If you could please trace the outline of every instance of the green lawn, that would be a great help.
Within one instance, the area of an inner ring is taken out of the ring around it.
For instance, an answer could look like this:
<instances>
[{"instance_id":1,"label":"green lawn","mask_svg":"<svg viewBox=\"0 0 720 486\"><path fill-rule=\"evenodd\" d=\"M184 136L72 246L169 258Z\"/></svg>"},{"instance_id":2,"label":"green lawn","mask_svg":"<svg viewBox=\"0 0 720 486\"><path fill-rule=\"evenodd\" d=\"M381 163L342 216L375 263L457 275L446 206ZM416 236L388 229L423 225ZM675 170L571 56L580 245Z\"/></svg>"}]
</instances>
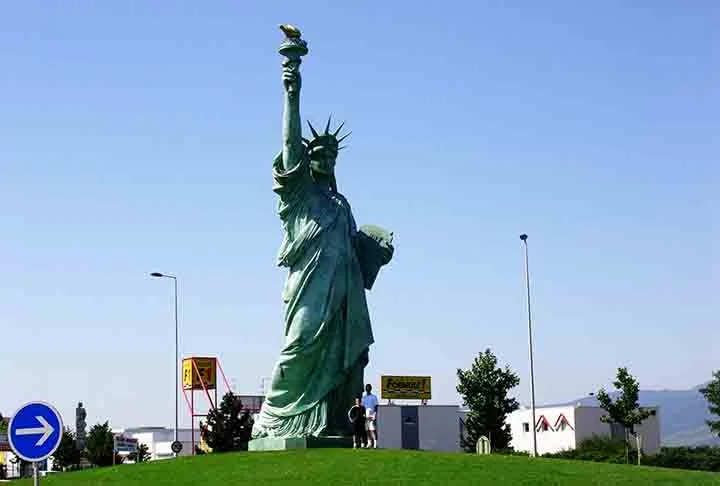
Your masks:
<instances>
[{"instance_id":1,"label":"green lawn","mask_svg":"<svg viewBox=\"0 0 720 486\"><path fill-rule=\"evenodd\" d=\"M215 486L309 485L313 484L342 485L495 485L500 486L545 485L549 486L578 485L582 486L639 485L695 486L714 485L720 486L720 474L572 461L501 456L479 456L456 453L452 454L381 450L311 449L280 452L263 452L232 454L221 454L162 461L137 465L127 465L81 472L58 474L43 479L41 485L54 486Z\"/></svg>"}]
</instances>

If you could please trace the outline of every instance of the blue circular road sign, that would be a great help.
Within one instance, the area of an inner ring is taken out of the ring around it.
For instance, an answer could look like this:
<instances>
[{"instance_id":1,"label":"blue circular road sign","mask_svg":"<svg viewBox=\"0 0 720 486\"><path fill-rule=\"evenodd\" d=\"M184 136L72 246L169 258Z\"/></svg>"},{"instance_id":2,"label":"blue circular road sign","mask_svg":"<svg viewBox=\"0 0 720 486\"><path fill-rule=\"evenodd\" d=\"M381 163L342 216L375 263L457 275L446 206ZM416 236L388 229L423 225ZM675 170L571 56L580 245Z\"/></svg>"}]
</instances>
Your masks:
<instances>
[{"instance_id":1,"label":"blue circular road sign","mask_svg":"<svg viewBox=\"0 0 720 486\"><path fill-rule=\"evenodd\" d=\"M55 452L61 441L63 429L61 416L54 407L43 402L31 402L22 406L11 418L8 429L8 436L10 447L17 456L29 462L36 462L45 460Z\"/></svg>"}]
</instances>

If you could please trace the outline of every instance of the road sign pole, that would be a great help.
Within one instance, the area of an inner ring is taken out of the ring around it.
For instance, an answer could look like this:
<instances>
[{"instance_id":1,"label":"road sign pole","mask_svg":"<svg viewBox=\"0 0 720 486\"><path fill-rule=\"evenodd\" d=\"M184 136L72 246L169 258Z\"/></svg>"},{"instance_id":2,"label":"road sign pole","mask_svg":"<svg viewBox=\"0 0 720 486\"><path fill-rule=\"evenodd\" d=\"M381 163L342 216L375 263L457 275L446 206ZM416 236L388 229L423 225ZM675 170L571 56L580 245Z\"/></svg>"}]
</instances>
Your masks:
<instances>
[{"instance_id":1,"label":"road sign pole","mask_svg":"<svg viewBox=\"0 0 720 486\"><path fill-rule=\"evenodd\" d=\"M34 486L39 486L39 477L38 464L37 462L33 462L33 478Z\"/></svg>"}]
</instances>

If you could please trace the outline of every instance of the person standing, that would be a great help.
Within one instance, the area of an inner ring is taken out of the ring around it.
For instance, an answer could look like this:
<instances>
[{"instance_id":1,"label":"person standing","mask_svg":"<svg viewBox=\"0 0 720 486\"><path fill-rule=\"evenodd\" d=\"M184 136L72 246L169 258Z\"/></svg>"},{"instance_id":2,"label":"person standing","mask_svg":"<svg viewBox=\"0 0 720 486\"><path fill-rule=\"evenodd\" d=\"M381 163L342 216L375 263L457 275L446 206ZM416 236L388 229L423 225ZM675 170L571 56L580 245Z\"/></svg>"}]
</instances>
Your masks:
<instances>
[{"instance_id":1,"label":"person standing","mask_svg":"<svg viewBox=\"0 0 720 486\"><path fill-rule=\"evenodd\" d=\"M363 398L362 404L365 408L366 417L367 443L366 447L371 448L377 448L376 418L377 418L378 401L377 397L372 392L372 386L368 383L365 388L366 394Z\"/></svg>"},{"instance_id":2,"label":"person standing","mask_svg":"<svg viewBox=\"0 0 720 486\"><path fill-rule=\"evenodd\" d=\"M357 397L354 404L348 412L348 417L352 425L353 431L353 449L362 448L366 440L366 410L361 402L361 398Z\"/></svg>"}]
</instances>

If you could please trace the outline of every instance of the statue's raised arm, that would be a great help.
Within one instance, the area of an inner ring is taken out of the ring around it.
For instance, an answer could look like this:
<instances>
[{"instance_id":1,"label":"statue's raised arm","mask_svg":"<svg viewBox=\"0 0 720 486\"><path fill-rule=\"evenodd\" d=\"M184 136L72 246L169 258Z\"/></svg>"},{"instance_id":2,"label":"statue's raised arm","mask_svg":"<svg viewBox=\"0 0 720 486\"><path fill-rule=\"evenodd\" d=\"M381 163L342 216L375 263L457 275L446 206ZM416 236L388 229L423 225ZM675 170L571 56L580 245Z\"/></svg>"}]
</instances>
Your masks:
<instances>
[{"instance_id":1,"label":"statue's raised arm","mask_svg":"<svg viewBox=\"0 0 720 486\"><path fill-rule=\"evenodd\" d=\"M308 50L306 42L302 40L300 30L291 25L285 24L280 26L286 37L279 49L279 53L286 58L283 62L284 107L283 124L283 165L286 171L292 168L301 160L303 153L303 147L300 111L300 99L301 77L299 68L301 63L301 57L307 54Z\"/></svg>"},{"instance_id":2,"label":"statue's raised arm","mask_svg":"<svg viewBox=\"0 0 720 486\"><path fill-rule=\"evenodd\" d=\"M284 344L272 372L270 385L254 424L249 450L283 448L287 442L276 439L292 438L304 441L311 437L324 437L331 442L350 433L347 411L365 384L363 373L369 359L369 350L374 341L365 290L372 288L381 267L389 262L393 254L393 233L376 226L357 227L349 202L338 190L335 177L335 167L342 141L350 134L340 135L344 125L331 129L331 118L326 122L324 130L316 130L309 122L310 139L302 139L299 98L301 84L299 70L302 56L309 52L297 28L284 24L281 28L286 37L278 51L283 57L284 112L282 152L274 157L272 169L273 190L278 196L276 213L282 223L283 239L278 252L277 264L289 269L282 294L284 306Z\"/></svg>"}]
</instances>

